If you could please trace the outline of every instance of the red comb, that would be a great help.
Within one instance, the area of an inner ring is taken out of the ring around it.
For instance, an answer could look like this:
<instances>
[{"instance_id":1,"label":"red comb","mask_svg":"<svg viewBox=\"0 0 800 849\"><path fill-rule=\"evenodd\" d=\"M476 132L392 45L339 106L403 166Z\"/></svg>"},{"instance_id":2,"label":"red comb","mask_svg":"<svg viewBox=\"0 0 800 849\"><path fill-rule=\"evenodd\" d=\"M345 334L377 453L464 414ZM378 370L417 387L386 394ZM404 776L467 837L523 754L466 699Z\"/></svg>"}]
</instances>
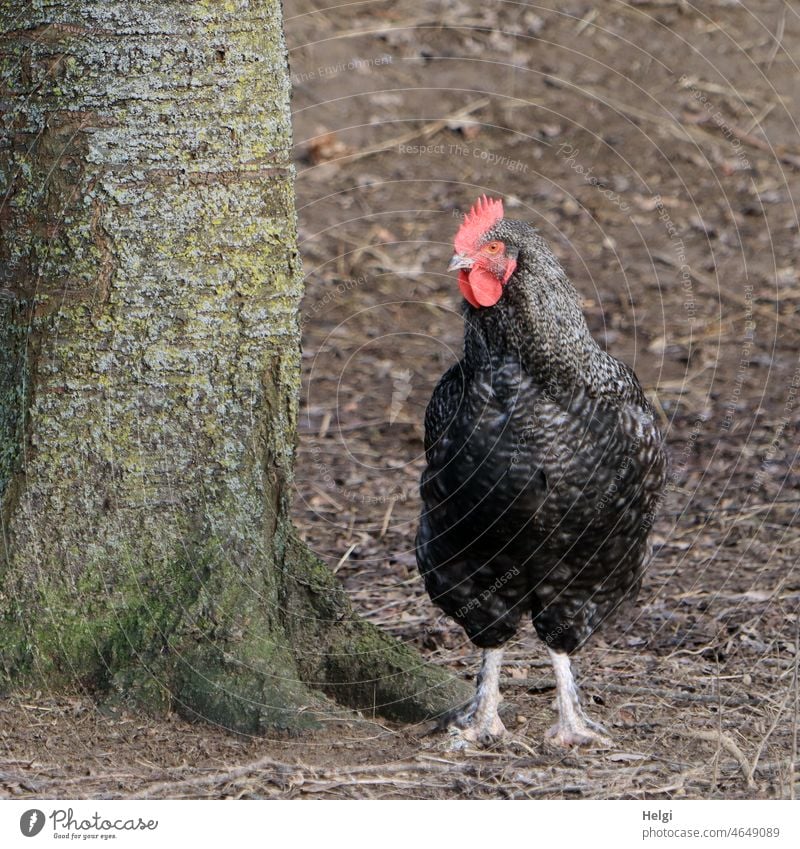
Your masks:
<instances>
[{"instance_id":1,"label":"red comb","mask_svg":"<svg viewBox=\"0 0 800 849\"><path fill-rule=\"evenodd\" d=\"M454 246L457 254L466 254L471 252L475 247L480 237L493 227L497 222L503 218L504 213L502 200L496 199L488 199L483 194L475 203L466 215L462 224L455 237Z\"/></svg>"}]
</instances>

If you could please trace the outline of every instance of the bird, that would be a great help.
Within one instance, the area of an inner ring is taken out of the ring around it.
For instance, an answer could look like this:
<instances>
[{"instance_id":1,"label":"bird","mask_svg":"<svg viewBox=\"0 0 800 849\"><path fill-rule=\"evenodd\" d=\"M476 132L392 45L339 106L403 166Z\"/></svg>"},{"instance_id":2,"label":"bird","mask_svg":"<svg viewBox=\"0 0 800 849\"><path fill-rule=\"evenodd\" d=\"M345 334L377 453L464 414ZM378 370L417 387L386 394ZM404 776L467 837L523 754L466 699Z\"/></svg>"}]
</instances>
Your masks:
<instances>
[{"instance_id":1,"label":"bird","mask_svg":"<svg viewBox=\"0 0 800 849\"><path fill-rule=\"evenodd\" d=\"M654 411L632 369L605 351L590 334L579 295L543 236L528 222L506 218L502 200L483 196L474 203L457 231L448 271L457 271L464 324L464 355L439 379L425 412L425 466L420 481L421 510L416 539L416 560L430 600L462 627L473 644L483 650L474 698L461 709L446 716L454 747L491 746L509 737L499 713L503 648L528 616L548 652L555 676L558 720L545 734L549 742L561 747L613 745L605 728L588 717L581 705L570 658L624 603L635 599L652 552L650 532L666 484L667 454Z\"/></svg>"}]
</instances>

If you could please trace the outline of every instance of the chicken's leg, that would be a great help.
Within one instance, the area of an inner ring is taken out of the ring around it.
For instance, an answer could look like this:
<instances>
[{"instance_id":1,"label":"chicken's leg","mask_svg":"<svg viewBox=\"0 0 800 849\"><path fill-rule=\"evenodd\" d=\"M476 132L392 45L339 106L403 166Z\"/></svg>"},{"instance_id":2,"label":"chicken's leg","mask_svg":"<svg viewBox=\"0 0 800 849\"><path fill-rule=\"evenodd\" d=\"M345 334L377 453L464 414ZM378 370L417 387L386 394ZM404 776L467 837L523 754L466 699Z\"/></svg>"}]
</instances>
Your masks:
<instances>
[{"instance_id":1,"label":"chicken's leg","mask_svg":"<svg viewBox=\"0 0 800 849\"><path fill-rule=\"evenodd\" d=\"M570 660L566 653L558 652L548 648L555 674L557 689L558 722L549 729L546 735L551 742L560 746L590 745L606 747L612 745L611 740L606 736L607 732L601 725L590 720L583 711L572 672Z\"/></svg>"},{"instance_id":2,"label":"chicken's leg","mask_svg":"<svg viewBox=\"0 0 800 849\"><path fill-rule=\"evenodd\" d=\"M507 733L498 713L498 707L502 697L499 690L499 683L503 652L502 648L484 649L481 667L477 677L476 695L466 708L451 721L450 730L453 740L453 748L463 748L470 744L490 745L499 741Z\"/></svg>"}]
</instances>

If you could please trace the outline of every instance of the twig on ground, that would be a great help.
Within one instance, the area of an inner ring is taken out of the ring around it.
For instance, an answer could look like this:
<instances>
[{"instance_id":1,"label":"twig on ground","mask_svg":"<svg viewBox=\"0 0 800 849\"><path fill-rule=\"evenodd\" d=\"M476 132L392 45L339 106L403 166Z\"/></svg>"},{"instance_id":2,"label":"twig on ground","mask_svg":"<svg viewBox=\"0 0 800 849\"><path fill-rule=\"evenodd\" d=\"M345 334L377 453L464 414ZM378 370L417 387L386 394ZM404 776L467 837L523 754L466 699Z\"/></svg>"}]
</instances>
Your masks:
<instances>
[{"instance_id":1,"label":"twig on ground","mask_svg":"<svg viewBox=\"0 0 800 849\"><path fill-rule=\"evenodd\" d=\"M490 102L488 98L482 98L440 119L426 123L421 127L355 152L343 155L331 160L327 160L324 164L332 162L352 164L354 162L420 138L427 138L436 134L446 128L448 124L462 119L483 108Z\"/></svg>"},{"instance_id":2,"label":"twig on ground","mask_svg":"<svg viewBox=\"0 0 800 849\"><path fill-rule=\"evenodd\" d=\"M746 782L748 789L756 786L753 780L753 768L744 754L735 742L727 735L717 729L712 731L685 729L676 726L673 731L680 736L702 740L715 743L728 751L735 759L739 765Z\"/></svg>"}]
</instances>

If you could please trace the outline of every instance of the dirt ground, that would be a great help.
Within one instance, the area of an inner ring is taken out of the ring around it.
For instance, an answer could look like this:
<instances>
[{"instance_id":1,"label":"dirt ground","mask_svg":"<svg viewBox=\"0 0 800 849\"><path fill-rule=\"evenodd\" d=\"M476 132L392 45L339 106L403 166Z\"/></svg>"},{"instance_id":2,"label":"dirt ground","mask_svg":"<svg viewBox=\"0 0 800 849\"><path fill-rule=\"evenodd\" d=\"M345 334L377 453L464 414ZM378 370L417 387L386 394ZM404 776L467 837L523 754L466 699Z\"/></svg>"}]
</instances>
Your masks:
<instances>
[{"instance_id":1,"label":"dirt ground","mask_svg":"<svg viewBox=\"0 0 800 849\"><path fill-rule=\"evenodd\" d=\"M798 643L800 470L797 452L800 411L800 239L796 203L800 202L797 63L800 23L796 7L776 2L554 2L365 2L336 7L295 0L284 5L294 86L298 211L308 293L303 306L304 383L295 516L304 538L342 579L359 612L457 674L470 679L479 657L459 629L430 605L416 572L413 550L425 404L439 376L460 355L461 333L456 280L445 271L460 213L482 192L505 199L507 215L533 221L551 243L583 296L592 329L611 352L634 366L663 420L672 457L670 491L655 531L657 553L633 615L595 637L576 662L587 710L611 730L616 746L606 751L559 752L543 743L555 688L542 646L529 628L511 644L505 669L503 715L515 738L501 750L449 754L429 727L331 717L330 727L302 739L247 739L171 717L160 721L99 709L87 698L31 694L0 699L0 793L7 797L628 798L794 798L797 792Z\"/></svg>"}]
</instances>

